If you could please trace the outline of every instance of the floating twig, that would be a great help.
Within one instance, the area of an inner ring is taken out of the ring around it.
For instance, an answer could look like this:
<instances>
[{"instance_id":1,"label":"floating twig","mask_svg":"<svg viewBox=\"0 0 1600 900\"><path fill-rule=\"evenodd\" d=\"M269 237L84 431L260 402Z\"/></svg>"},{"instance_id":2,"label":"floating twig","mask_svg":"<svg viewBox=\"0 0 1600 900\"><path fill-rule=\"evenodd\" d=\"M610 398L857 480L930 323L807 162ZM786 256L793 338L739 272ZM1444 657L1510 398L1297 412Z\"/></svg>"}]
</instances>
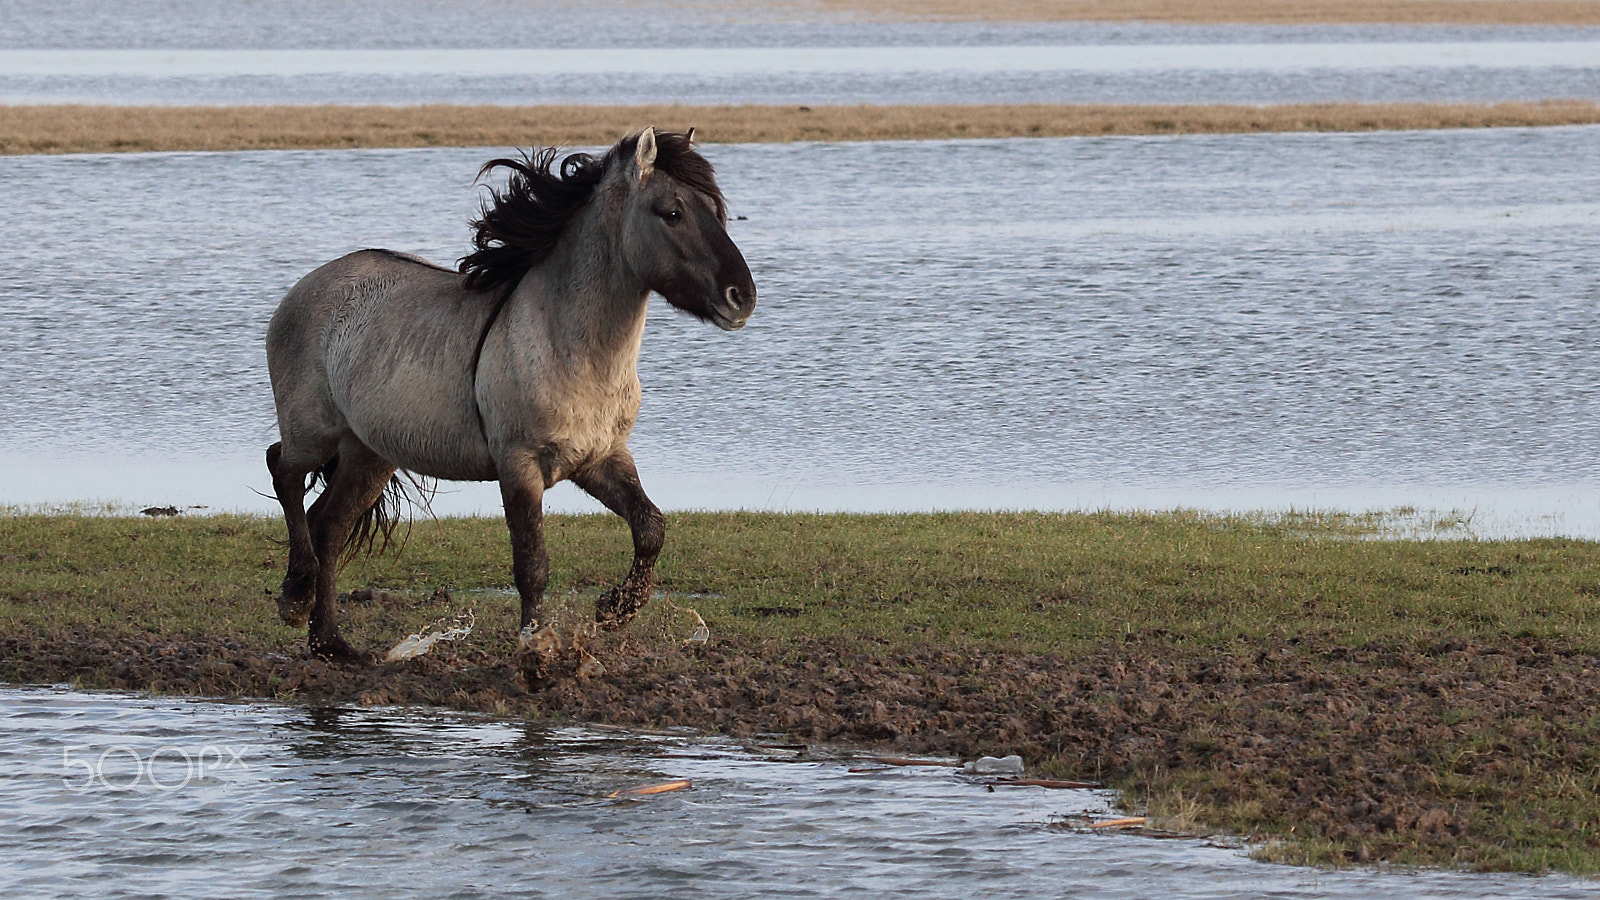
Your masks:
<instances>
[{"instance_id":1,"label":"floating twig","mask_svg":"<svg viewBox=\"0 0 1600 900\"><path fill-rule=\"evenodd\" d=\"M1140 816L1114 819L1087 824L1089 829L1110 829L1136 827L1143 827L1146 823L1146 817Z\"/></svg>"},{"instance_id":2,"label":"floating twig","mask_svg":"<svg viewBox=\"0 0 1600 900\"><path fill-rule=\"evenodd\" d=\"M608 795L608 799L616 799L626 797L646 796L683 790L692 787L692 782L688 779L678 779L670 781L633 788L617 790Z\"/></svg>"}]
</instances>

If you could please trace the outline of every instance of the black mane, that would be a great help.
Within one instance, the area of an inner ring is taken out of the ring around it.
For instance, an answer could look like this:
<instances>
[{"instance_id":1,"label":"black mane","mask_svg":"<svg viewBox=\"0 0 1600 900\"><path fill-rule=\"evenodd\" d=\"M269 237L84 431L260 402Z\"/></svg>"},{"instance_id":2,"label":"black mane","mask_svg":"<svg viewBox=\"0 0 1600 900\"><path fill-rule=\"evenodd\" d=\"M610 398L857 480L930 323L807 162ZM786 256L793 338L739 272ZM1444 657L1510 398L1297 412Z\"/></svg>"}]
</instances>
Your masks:
<instances>
[{"instance_id":1,"label":"black mane","mask_svg":"<svg viewBox=\"0 0 1600 900\"><path fill-rule=\"evenodd\" d=\"M589 201L608 168L633 159L639 135L632 135L617 143L601 160L585 153L574 153L560 159L558 173L553 171L559 151L553 146L519 154L521 159L501 158L488 161L479 172L479 179L500 167L512 170L503 193L491 188L478 217L472 221L474 251L458 260L458 271L466 276L467 287L478 290L512 287L555 248L567 225ZM726 218L725 204L710 163L693 150L686 134L656 131L656 169L713 199L720 218Z\"/></svg>"}]
</instances>

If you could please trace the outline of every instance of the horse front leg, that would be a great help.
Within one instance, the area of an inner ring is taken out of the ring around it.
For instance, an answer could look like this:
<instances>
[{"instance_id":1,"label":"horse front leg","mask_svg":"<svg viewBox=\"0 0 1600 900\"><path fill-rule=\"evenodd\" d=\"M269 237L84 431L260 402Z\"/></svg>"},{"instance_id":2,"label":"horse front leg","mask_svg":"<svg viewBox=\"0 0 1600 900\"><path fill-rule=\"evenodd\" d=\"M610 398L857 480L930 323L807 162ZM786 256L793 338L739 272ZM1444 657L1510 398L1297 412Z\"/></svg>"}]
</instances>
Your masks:
<instances>
[{"instance_id":1,"label":"horse front leg","mask_svg":"<svg viewBox=\"0 0 1600 900\"><path fill-rule=\"evenodd\" d=\"M271 444L266 453L266 459L276 496L283 509L288 535L288 560L285 575L277 601L280 618L291 627L305 627L313 603L318 571L318 560L314 551L304 504L305 482L310 469L296 470L283 461L282 443Z\"/></svg>"},{"instance_id":2,"label":"horse front leg","mask_svg":"<svg viewBox=\"0 0 1600 900\"><path fill-rule=\"evenodd\" d=\"M648 600L654 585L654 565L664 543L665 521L661 512L649 499L642 487L631 454L624 450L572 478L577 485L630 524L634 548L633 562L625 578L601 597L596 604L595 621L605 630L618 630L629 624Z\"/></svg>"},{"instance_id":3,"label":"horse front leg","mask_svg":"<svg viewBox=\"0 0 1600 900\"><path fill-rule=\"evenodd\" d=\"M521 602L520 630L535 625L542 610L542 602L549 578L549 561L545 543L542 501L545 481L542 469L533 458L501 466L500 485L505 516L511 540L514 582Z\"/></svg>"},{"instance_id":4,"label":"horse front leg","mask_svg":"<svg viewBox=\"0 0 1600 900\"><path fill-rule=\"evenodd\" d=\"M513 577L521 605L518 645L514 660L530 688L539 688L549 683L553 669L561 659L561 647L551 622L536 630L549 577L549 560L545 543L542 500L545 483L544 471L532 457L502 461L500 483L504 512L511 540Z\"/></svg>"}]
</instances>

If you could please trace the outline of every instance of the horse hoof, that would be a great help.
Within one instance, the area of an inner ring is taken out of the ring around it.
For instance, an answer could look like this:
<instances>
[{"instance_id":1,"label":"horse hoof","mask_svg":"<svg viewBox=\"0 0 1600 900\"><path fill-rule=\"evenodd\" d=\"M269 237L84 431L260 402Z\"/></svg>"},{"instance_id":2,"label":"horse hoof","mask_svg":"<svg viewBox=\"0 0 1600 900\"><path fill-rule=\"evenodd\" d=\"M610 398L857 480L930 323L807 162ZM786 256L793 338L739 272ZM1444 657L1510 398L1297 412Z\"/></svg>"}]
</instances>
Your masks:
<instances>
[{"instance_id":1,"label":"horse hoof","mask_svg":"<svg viewBox=\"0 0 1600 900\"><path fill-rule=\"evenodd\" d=\"M366 667L372 665L372 660L368 655L356 650L341 638L323 639L312 637L308 642L311 653L316 657L325 661L343 665Z\"/></svg>"},{"instance_id":2,"label":"horse hoof","mask_svg":"<svg viewBox=\"0 0 1600 900\"><path fill-rule=\"evenodd\" d=\"M609 632L617 631L625 628L633 621L637 614L637 610L629 611L625 613L618 613L610 611L597 610L595 617L596 626L601 630Z\"/></svg>"},{"instance_id":3,"label":"horse hoof","mask_svg":"<svg viewBox=\"0 0 1600 900\"><path fill-rule=\"evenodd\" d=\"M595 613L595 623L601 629L607 631L618 631L631 623L644 603L643 598L636 598L619 588L613 587L600 597L596 604Z\"/></svg>"},{"instance_id":4,"label":"horse hoof","mask_svg":"<svg viewBox=\"0 0 1600 900\"><path fill-rule=\"evenodd\" d=\"M307 626L312 605L312 598L291 598L281 594L277 599L277 606L280 618L285 624L295 628L302 628Z\"/></svg>"},{"instance_id":5,"label":"horse hoof","mask_svg":"<svg viewBox=\"0 0 1600 900\"><path fill-rule=\"evenodd\" d=\"M547 689L556 682L554 660L531 653L517 655L515 664L529 692L536 692Z\"/></svg>"},{"instance_id":6,"label":"horse hoof","mask_svg":"<svg viewBox=\"0 0 1600 900\"><path fill-rule=\"evenodd\" d=\"M559 637L550 623L536 630L532 622L521 630L513 660L530 690L543 690L553 682L553 670L561 655Z\"/></svg>"}]
</instances>

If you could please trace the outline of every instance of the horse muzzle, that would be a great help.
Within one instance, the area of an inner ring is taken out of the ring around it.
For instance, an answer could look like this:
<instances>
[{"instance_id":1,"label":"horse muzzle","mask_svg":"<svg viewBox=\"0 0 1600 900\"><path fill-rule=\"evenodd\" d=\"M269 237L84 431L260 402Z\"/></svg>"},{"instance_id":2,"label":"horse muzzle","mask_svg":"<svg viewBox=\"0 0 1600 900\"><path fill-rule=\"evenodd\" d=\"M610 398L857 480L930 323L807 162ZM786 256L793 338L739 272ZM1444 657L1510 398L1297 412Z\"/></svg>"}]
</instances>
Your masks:
<instances>
[{"instance_id":1,"label":"horse muzzle","mask_svg":"<svg viewBox=\"0 0 1600 900\"><path fill-rule=\"evenodd\" d=\"M740 286L729 286L723 289L721 296L711 308L711 321L726 332L740 329L746 324L756 305L756 293L753 285Z\"/></svg>"}]
</instances>

